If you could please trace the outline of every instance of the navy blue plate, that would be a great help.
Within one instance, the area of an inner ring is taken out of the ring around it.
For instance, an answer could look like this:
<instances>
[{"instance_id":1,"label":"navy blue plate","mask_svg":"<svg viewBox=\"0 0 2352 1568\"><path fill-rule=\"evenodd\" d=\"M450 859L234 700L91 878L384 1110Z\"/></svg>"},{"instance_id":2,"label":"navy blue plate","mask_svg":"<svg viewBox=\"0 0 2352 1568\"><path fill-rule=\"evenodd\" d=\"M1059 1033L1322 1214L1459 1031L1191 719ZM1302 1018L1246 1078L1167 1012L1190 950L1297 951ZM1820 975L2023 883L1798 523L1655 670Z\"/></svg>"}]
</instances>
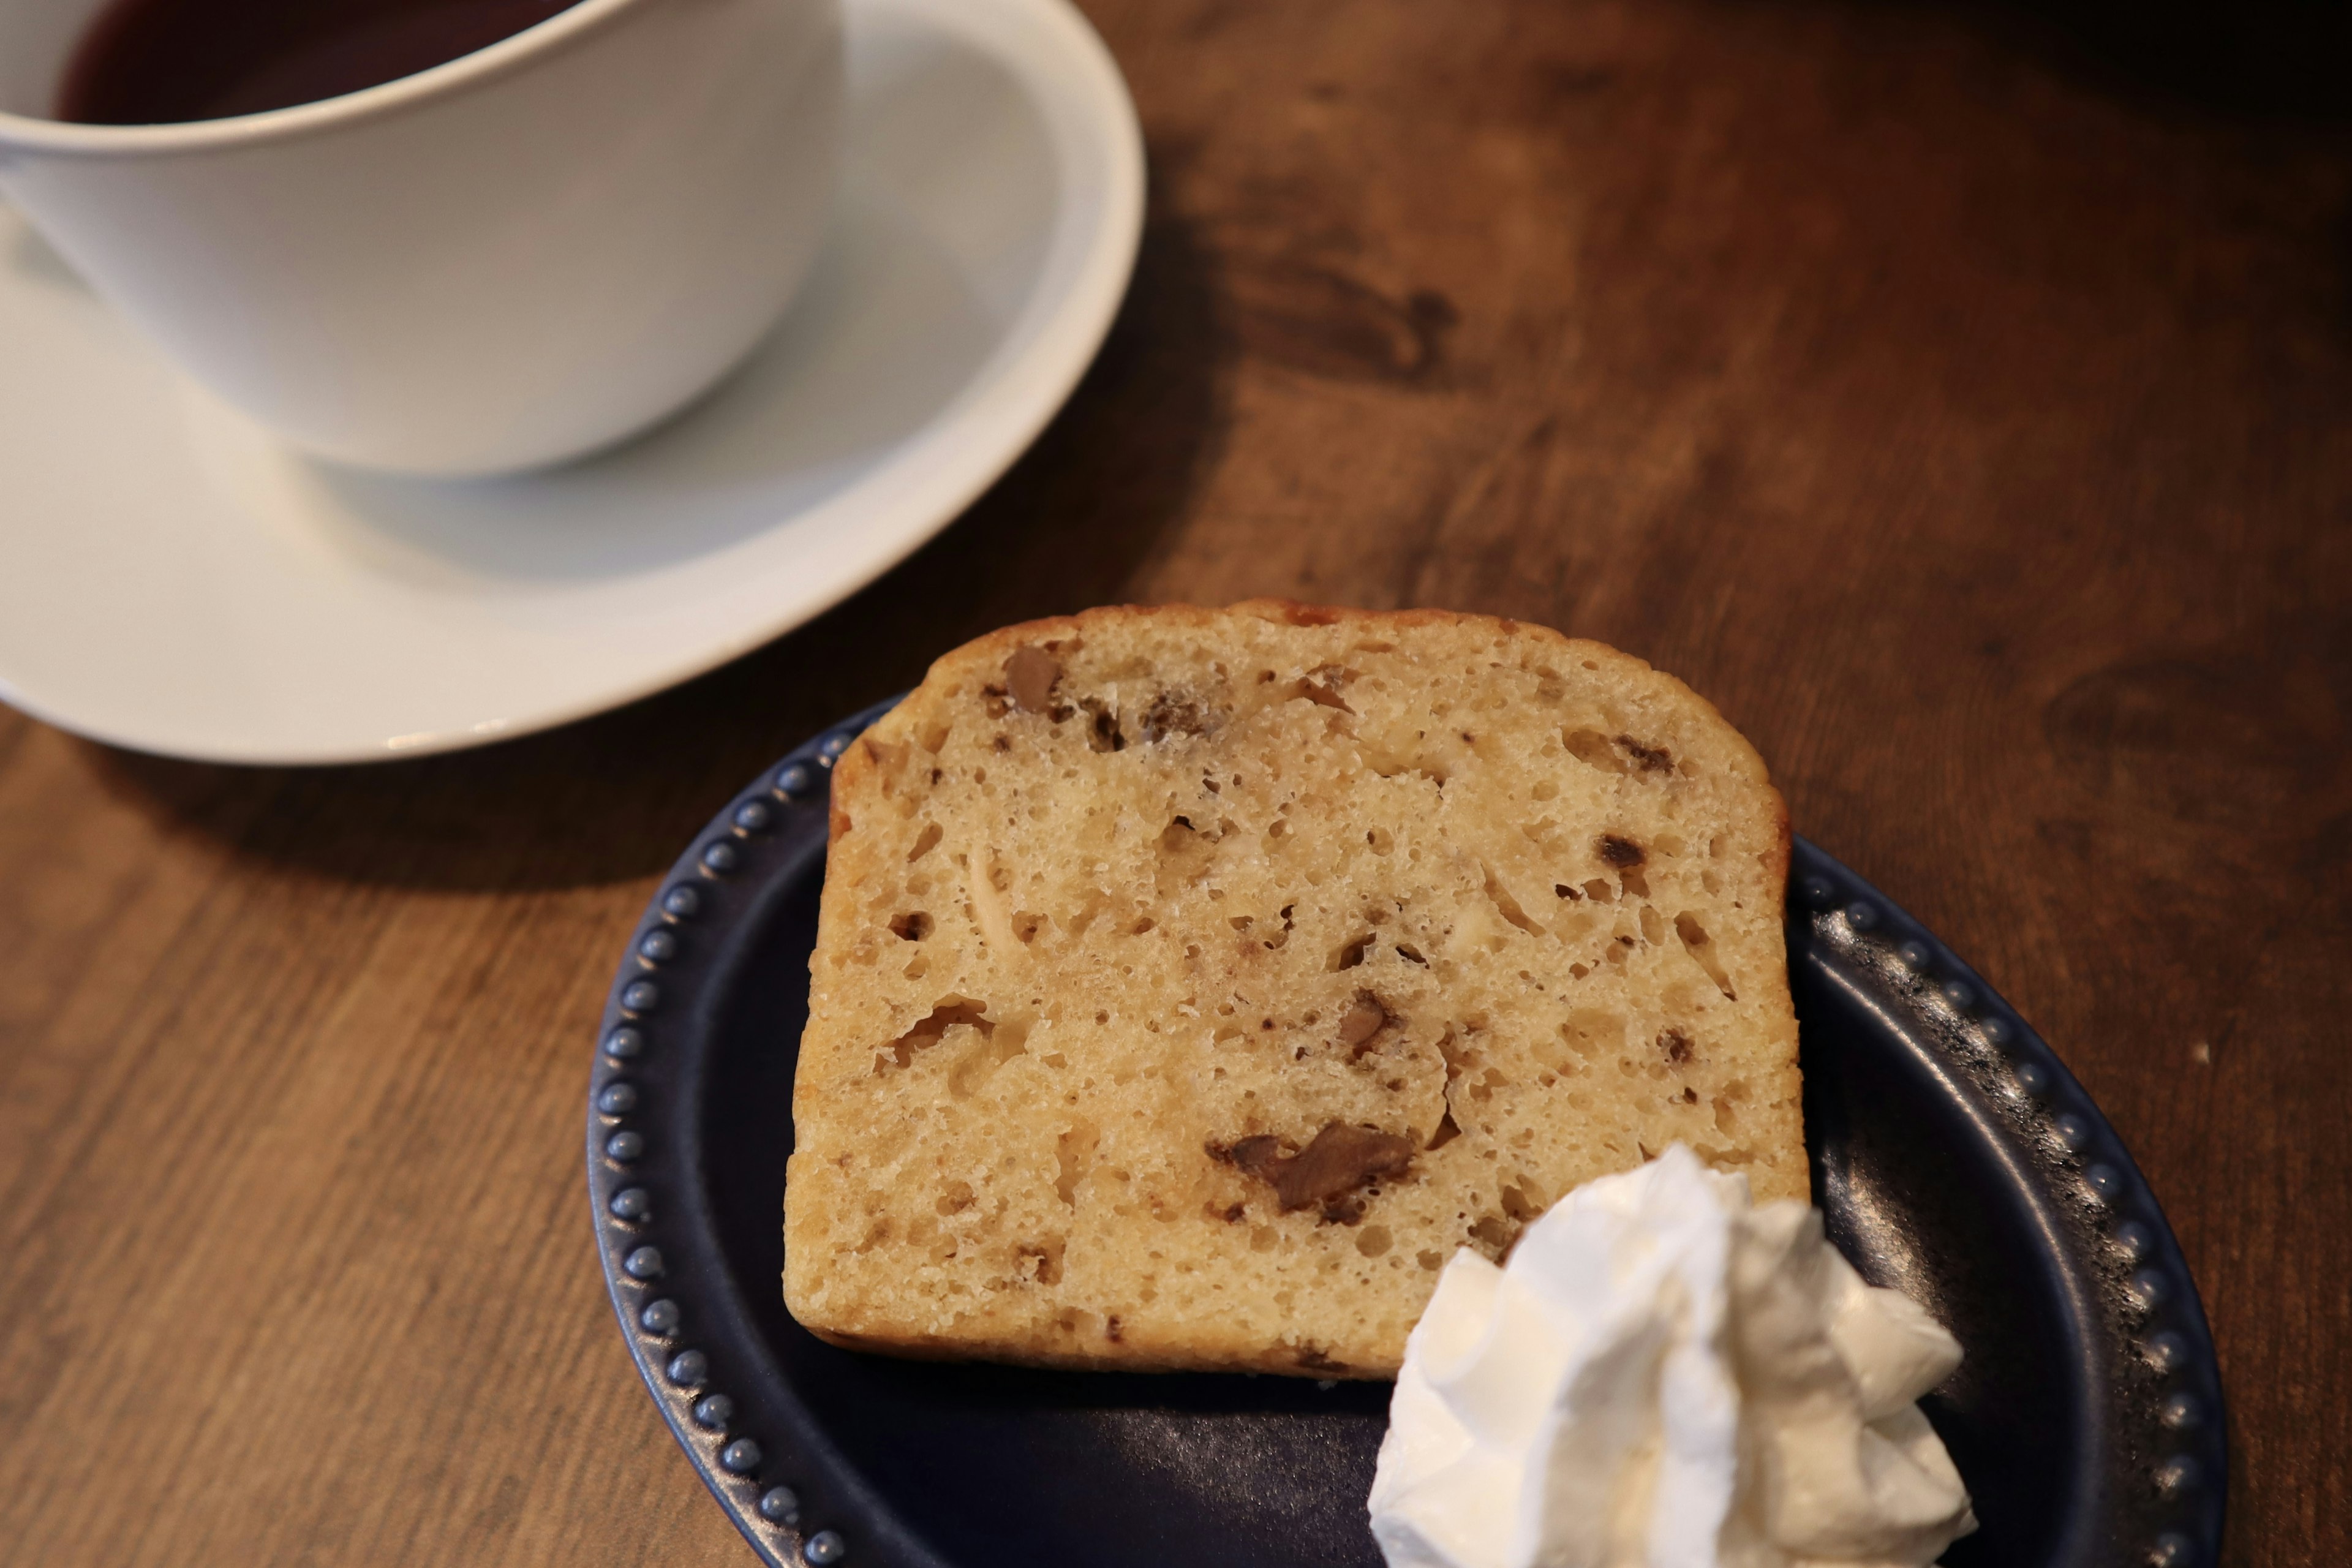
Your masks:
<instances>
[{"instance_id":1,"label":"navy blue plate","mask_svg":"<svg viewBox=\"0 0 2352 1568\"><path fill-rule=\"evenodd\" d=\"M830 1348L796 1327L781 1304L781 1215L793 1075L824 858L827 769L886 702L803 747L732 802L682 858L632 940L603 1019L587 1126L588 1182L610 1294L647 1388L710 1489L766 1563L911 1568L1118 1563L1129 1568L1379 1564L1363 1511L1389 1388L1273 1378L1078 1374L892 1361ZM2118 1138L2057 1058L1966 964L1829 855L1797 842L1787 921L1815 1188L1833 1238L1873 1282L1901 1286L1955 1331L1968 1360L1925 1406L1973 1492L1982 1529L1946 1554L1948 1568L2203 1568L2218 1560L2226 1470L2221 1390L2205 1318L2174 1237Z\"/></svg>"}]
</instances>

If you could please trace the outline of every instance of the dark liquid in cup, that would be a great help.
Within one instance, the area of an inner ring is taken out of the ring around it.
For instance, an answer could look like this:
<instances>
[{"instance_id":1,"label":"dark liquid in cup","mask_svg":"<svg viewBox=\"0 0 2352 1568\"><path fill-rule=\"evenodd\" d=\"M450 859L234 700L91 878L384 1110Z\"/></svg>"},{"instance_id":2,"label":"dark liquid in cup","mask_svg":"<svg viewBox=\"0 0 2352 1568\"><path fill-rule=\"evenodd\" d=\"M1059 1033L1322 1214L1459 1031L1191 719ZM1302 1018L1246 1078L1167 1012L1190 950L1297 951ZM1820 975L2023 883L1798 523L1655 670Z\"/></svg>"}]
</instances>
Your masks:
<instances>
[{"instance_id":1,"label":"dark liquid in cup","mask_svg":"<svg viewBox=\"0 0 2352 1568\"><path fill-rule=\"evenodd\" d=\"M57 113L64 121L109 124L148 124L207 120L316 101L402 78L472 52L569 9L575 0L112 0L89 26L70 59L59 89Z\"/></svg>"}]
</instances>

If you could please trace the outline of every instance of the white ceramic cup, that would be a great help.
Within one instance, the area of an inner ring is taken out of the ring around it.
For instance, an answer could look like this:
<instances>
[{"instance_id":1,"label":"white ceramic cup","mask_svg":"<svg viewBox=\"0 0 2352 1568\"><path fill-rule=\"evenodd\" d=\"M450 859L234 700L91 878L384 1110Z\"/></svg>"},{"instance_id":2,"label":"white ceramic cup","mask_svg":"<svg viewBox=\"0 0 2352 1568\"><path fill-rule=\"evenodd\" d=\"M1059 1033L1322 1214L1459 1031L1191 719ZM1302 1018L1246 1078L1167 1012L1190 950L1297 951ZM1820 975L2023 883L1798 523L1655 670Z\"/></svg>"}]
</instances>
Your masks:
<instances>
[{"instance_id":1,"label":"white ceramic cup","mask_svg":"<svg viewBox=\"0 0 2352 1568\"><path fill-rule=\"evenodd\" d=\"M809 270L832 200L843 80L840 0L589 0L490 47L403 79L310 104L215 121L123 127L47 120L68 55L103 0L0 0L0 188L86 279L193 376L301 448L335 460L425 474L481 474L548 465L613 442L653 423L711 384L762 338Z\"/></svg>"}]
</instances>

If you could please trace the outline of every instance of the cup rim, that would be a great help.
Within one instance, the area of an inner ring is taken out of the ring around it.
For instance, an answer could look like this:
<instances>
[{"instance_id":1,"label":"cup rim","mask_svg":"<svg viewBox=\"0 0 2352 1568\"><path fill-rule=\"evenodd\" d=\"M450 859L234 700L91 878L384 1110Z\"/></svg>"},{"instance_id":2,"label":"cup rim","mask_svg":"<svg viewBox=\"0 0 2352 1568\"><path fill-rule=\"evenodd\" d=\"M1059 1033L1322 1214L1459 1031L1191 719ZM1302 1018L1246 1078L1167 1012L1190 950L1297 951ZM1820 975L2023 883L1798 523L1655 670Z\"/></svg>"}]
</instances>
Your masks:
<instances>
[{"instance_id":1,"label":"cup rim","mask_svg":"<svg viewBox=\"0 0 2352 1568\"><path fill-rule=\"evenodd\" d=\"M70 154L126 155L207 151L285 139L382 118L500 76L530 60L560 48L597 27L617 13L638 6L649 0L580 0L544 20L473 51L406 76L337 96L265 110L215 119L127 125L89 123L0 111L0 152L15 150Z\"/></svg>"}]
</instances>

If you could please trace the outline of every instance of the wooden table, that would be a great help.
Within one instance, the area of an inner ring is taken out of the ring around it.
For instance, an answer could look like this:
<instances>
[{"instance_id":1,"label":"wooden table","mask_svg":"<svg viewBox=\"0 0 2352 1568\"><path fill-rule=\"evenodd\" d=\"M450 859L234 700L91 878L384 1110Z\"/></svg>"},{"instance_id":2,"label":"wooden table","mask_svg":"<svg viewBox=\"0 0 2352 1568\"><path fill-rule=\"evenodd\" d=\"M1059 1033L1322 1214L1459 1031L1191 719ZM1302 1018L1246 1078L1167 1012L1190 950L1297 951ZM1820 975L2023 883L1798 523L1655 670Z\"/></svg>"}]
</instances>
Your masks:
<instances>
[{"instance_id":1,"label":"wooden table","mask_svg":"<svg viewBox=\"0 0 2352 1568\"><path fill-rule=\"evenodd\" d=\"M2234 1563L2329 1563L2352 1557L2352 1185L2345 1180L2352 1005L2352 149L2340 122L2278 115L2263 81L2099 55L2100 11L2068 36L1989 10L1822 0L1095 1L1088 6L1134 84L1153 157L1152 216L1132 297L1100 364L1033 454L937 544L818 624L685 689L560 732L448 758L312 773L196 766L110 752L0 710L0 1558L10 1564L748 1563L636 1384L599 1282L578 1164L583 1098L602 989L659 870L731 790L820 724L911 682L937 651L998 623L1104 601L1292 597L1496 611L1612 641L1687 678L1758 742L1798 823L1950 940L2056 1042L2139 1156L2197 1269L2232 1397Z\"/></svg>"}]
</instances>

